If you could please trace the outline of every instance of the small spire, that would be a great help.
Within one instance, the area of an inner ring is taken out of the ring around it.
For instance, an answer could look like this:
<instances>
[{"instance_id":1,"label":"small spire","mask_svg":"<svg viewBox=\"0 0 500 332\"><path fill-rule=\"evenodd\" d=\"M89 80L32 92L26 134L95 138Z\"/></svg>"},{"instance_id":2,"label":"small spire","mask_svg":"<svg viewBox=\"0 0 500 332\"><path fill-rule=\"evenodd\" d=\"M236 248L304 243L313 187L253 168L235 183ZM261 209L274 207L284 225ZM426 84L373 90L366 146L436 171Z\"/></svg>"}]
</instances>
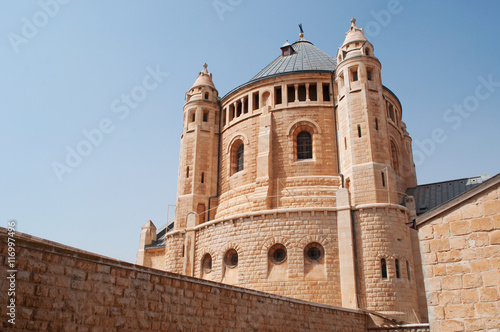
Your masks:
<instances>
[{"instance_id":1,"label":"small spire","mask_svg":"<svg viewBox=\"0 0 500 332\"><path fill-rule=\"evenodd\" d=\"M355 25L356 20L357 19L353 18L349 21L354 25Z\"/></svg>"},{"instance_id":2,"label":"small spire","mask_svg":"<svg viewBox=\"0 0 500 332\"><path fill-rule=\"evenodd\" d=\"M208 64L206 63L204 63L203 66L205 70L207 70Z\"/></svg>"},{"instance_id":3,"label":"small spire","mask_svg":"<svg viewBox=\"0 0 500 332\"><path fill-rule=\"evenodd\" d=\"M301 22L299 25L300 32L299 37L300 38L302 39L304 37L304 33Z\"/></svg>"}]
</instances>

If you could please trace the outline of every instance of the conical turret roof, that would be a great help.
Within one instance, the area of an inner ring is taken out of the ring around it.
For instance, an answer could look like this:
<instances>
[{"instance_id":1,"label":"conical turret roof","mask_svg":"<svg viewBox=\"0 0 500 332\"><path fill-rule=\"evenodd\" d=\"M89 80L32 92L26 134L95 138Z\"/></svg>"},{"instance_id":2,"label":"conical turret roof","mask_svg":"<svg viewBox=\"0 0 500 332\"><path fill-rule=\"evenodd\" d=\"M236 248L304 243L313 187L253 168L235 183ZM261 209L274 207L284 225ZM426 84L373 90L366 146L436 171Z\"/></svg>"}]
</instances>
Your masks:
<instances>
[{"instance_id":1,"label":"conical turret roof","mask_svg":"<svg viewBox=\"0 0 500 332\"><path fill-rule=\"evenodd\" d=\"M205 63L203 66L204 68L199 74L196 80L191 88L202 85L207 85L213 87L215 90L215 86L212 80L212 74L208 72L207 67L209 66Z\"/></svg>"},{"instance_id":2,"label":"conical turret roof","mask_svg":"<svg viewBox=\"0 0 500 332\"><path fill-rule=\"evenodd\" d=\"M356 21L353 17L351 20L351 26L348 32L346 32L346 37L344 41L342 46L355 41L367 41L367 39L364 34L362 28L357 27L355 23Z\"/></svg>"}]
</instances>

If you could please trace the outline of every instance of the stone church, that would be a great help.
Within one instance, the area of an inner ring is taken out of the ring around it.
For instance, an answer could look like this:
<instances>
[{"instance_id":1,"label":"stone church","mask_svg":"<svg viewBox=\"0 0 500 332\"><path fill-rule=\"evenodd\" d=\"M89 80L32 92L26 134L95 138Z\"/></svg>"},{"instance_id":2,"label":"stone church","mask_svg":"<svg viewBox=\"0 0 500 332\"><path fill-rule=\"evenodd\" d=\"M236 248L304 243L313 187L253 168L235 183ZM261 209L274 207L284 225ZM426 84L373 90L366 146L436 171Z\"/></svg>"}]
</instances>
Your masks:
<instances>
[{"instance_id":1,"label":"stone church","mask_svg":"<svg viewBox=\"0 0 500 332\"><path fill-rule=\"evenodd\" d=\"M381 80L381 64L372 45L353 19L344 41L334 58L320 50L301 33L298 40L291 44L287 42L277 51L277 57L250 80L220 97L206 64L185 96L184 116L180 155L175 220L159 231L151 221L143 225L137 264L175 273L327 305L365 310L382 319L408 324L430 322L434 330L473 330L470 326L499 326L500 242L500 177L477 177L418 186L412 154L412 140L402 119L402 106L398 98Z\"/></svg>"}]
</instances>

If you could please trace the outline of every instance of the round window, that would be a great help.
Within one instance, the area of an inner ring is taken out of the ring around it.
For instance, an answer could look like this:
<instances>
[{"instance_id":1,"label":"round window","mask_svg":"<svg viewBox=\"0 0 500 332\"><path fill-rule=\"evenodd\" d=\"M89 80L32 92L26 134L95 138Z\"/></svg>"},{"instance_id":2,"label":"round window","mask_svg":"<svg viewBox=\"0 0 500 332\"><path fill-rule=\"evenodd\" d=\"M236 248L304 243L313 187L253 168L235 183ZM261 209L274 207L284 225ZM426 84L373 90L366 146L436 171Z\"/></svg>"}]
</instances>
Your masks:
<instances>
[{"instance_id":1,"label":"round window","mask_svg":"<svg viewBox=\"0 0 500 332\"><path fill-rule=\"evenodd\" d=\"M230 249L226 254L224 259L225 265L232 268L233 267L237 266L238 262L238 254L235 249Z\"/></svg>"},{"instance_id":2,"label":"round window","mask_svg":"<svg viewBox=\"0 0 500 332\"><path fill-rule=\"evenodd\" d=\"M275 264L279 264L285 261L287 256L286 248L281 244L275 244L274 246L269 249L269 260Z\"/></svg>"},{"instance_id":3,"label":"round window","mask_svg":"<svg viewBox=\"0 0 500 332\"><path fill-rule=\"evenodd\" d=\"M323 259L324 251L322 246L318 243L310 243L305 249L305 254L308 260L314 262L318 262Z\"/></svg>"}]
</instances>

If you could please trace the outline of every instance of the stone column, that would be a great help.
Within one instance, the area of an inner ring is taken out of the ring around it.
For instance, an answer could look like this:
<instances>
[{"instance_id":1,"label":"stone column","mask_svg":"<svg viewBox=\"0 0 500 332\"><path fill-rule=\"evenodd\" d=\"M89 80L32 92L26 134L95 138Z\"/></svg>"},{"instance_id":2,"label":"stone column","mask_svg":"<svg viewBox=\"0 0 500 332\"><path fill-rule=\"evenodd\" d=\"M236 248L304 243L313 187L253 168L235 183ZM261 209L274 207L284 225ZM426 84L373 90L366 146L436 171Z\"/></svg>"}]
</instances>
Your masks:
<instances>
[{"instance_id":1,"label":"stone column","mask_svg":"<svg viewBox=\"0 0 500 332\"><path fill-rule=\"evenodd\" d=\"M339 261L341 288L342 307L355 309L357 308L356 289L356 283L354 249L350 202L348 189L343 188L338 189L336 194L337 208L337 225L338 235Z\"/></svg>"},{"instance_id":2,"label":"stone column","mask_svg":"<svg viewBox=\"0 0 500 332\"><path fill-rule=\"evenodd\" d=\"M194 260L195 256L194 252L195 246L195 232L194 228L197 223L198 218L196 212L190 212L187 216L187 222L185 238L184 246L183 269L183 274L189 276L194 276Z\"/></svg>"}]
</instances>

